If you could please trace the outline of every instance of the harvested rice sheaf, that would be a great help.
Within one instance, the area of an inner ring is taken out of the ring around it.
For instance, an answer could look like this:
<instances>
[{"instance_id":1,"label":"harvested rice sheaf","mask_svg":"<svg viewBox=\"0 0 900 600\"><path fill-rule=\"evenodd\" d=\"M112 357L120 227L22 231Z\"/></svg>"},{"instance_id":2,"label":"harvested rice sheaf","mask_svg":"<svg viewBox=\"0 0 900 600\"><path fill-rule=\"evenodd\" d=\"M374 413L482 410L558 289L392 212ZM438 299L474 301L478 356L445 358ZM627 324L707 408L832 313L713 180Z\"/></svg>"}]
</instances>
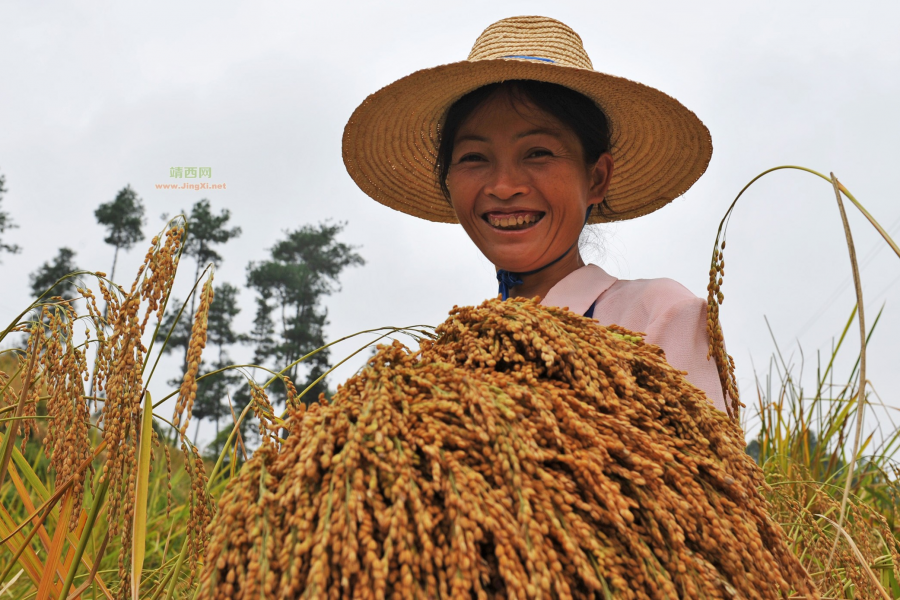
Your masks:
<instances>
[{"instance_id":1,"label":"harvested rice sheaf","mask_svg":"<svg viewBox=\"0 0 900 600\"><path fill-rule=\"evenodd\" d=\"M603 326L570 312L519 299L455 309L437 331L439 335L414 354L398 343L381 348L360 373L346 382L332 399L292 413L288 439L281 447L265 446L248 462L220 500L201 580L203 598L495 598L744 598L819 597L809 577L788 547L781 527L771 519L759 490L765 486L761 471L745 453L742 431L665 361L662 351L621 328Z\"/></svg>"}]
</instances>

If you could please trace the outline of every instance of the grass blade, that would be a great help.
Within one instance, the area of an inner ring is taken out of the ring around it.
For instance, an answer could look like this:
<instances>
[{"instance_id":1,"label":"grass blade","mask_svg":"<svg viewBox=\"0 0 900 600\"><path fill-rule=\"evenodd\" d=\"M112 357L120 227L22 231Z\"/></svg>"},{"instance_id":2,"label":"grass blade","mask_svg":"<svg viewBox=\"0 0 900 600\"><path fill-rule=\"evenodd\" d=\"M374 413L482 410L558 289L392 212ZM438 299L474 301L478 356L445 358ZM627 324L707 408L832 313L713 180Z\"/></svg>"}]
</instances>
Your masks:
<instances>
[{"instance_id":1,"label":"grass blade","mask_svg":"<svg viewBox=\"0 0 900 600\"><path fill-rule=\"evenodd\" d=\"M143 412L138 454L138 466L135 493L135 506L133 526L131 578L131 588L133 600L139 600L139 594L143 563L145 555L145 548L147 524L147 508L150 468L152 448L151 444L153 431L152 401L149 392L145 392Z\"/></svg>"},{"instance_id":2,"label":"grass blade","mask_svg":"<svg viewBox=\"0 0 900 600\"><path fill-rule=\"evenodd\" d=\"M14 483L19 476L19 470L25 482L33 488L37 499L44 507L51 495L34 471L32 466L16 447L13 447L12 456L12 462L9 466L9 471ZM49 519L50 523L54 522L58 517L53 515L59 511L54 502L49 507L44 509L42 516L35 522L35 528L28 534L27 541L28 543L37 532L41 532L42 542L45 534L44 522ZM96 563L85 557L82 551L75 554L76 559L80 559L87 569L95 571L102 553L97 554L98 559ZM40 511L35 508L29 496L27 503L23 497L23 504L28 512L32 515ZM72 532L67 532L67 537L72 548L77 547L80 539ZM102 580L96 580L100 590L107 598L113 598L110 592ZM102 507L103 499L107 490L103 489L102 494L99 489L95 496ZM0 575L0 581L4 580L12 566L11 564L6 572ZM13 560L14 564L23 549L21 547ZM88 515L90 525L96 520L96 515L92 518ZM50 542L48 536L45 542L45 548L49 548Z\"/></svg>"},{"instance_id":3,"label":"grass blade","mask_svg":"<svg viewBox=\"0 0 900 600\"><path fill-rule=\"evenodd\" d=\"M66 490L62 503L59 519L46 560L37 595L37 600L49 600L52 591L58 598L58 592L55 588L55 582L63 547L66 539L66 533L69 527L74 505L74 499L71 487Z\"/></svg>"},{"instance_id":4,"label":"grass blade","mask_svg":"<svg viewBox=\"0 0 900 600\"><path fill-rule=\"evenodd\" d=\"M94 496L89 514L82 530L74 556L61 591L58 597L62 600L66 598L69 590L73 582L88 542L91 537L92 530L98 515L103 505L108 488L109 480L105 479L99 485L97 492ZM95 557L91 572L95 574L103 555L104 545ZM94 578L93 575L88 578L87 583L91 582Z\"/></svg>"},{"instance_id":5,"label":"grass blade","mask_svg":"<svg viewBox=\"0 0 900 600\"><path fill-rule=\"evenodd\" d=\"M17 562L20 562L26 573L35 585L39 583L43 570L43 566L31 545L31 541L37 531L35 526L27 536L21 533L9 535L8 541L4 544L11 552L17 545L18 549L14 551L6 570L0 575L0 581L5 580ZM13 522L12 518L0 504L0 535L5 535L11 531ZM37 525L42 525L46 512Z\"/></svg>"},{"instance_id":6,"label":"grass blade","mask_svg":"<svg viewBox=\"0 0 900 600\"><path fill-rule=\"evenodd\" d=\"M0 588L0 597L7 593L10 588L12 587L22 574L23 574L24 570L20 570L3 588Z\"/></svg>"},{"instance_id":7,"label":"grass blade","mask_svg":"<svg viewBox=\"0 0 900 600\"><path fill-rule=\"evenodd\" d=\"M34 513L36 509L30 495L28 493L14 465L10 464L8 467L8 471L23 507L27 513ZM36 527L40 538L44 546L44 551L48 550L51 544L50 536L42 525ZM50 514L51 510L46 513Z\"/></svg>"},{"instance_id":8,"label":"grass blade","mask_svg":"<svg viewBox=\"0 0 900 600\"><path fill-rule=\"evenodd\" d=\"M69 595L66 600L76 600L94 581L96 577L100 562L98 559L91 569L88 577L84 582ZM102 557L109 541L109 533L107 532L102 541L99 548L96 553L97 557ZM101 588L108 600L114 600L112 594L104 587Z\"/></svg>"},{"instance_id":9,"label":"grass blade","mask_svg":"<svg viewBox=\"0 0 900 600\"><path fill-rule=\"evenodd\" d=\"M5 537L0 542L1 546L13 535L17 533L29 522L38 516L39 513L45 509L52 510L53 505L71 488L75 480L83 470L87 468L95 458L105 450L107 442L103 441L94 450L93 456L85 459L72 476L63 483L57 487L53 495L44 502L21 523L17 526Z\"/></svg>"}]
</instances>

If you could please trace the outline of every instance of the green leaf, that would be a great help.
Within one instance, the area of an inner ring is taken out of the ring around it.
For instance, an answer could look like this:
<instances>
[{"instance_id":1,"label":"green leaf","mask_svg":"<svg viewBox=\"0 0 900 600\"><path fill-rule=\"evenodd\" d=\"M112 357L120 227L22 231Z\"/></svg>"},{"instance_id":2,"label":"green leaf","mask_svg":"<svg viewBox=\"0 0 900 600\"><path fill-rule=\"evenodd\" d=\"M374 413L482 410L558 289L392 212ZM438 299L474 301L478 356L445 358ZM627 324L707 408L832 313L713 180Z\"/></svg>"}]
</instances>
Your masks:
<instances>
[{"instance_id":1,"label":"green leaf","mask_svg":"<svg viewBox=\"0 0 900 600\"><path fill-rule=\"evenodd\" d=\"M139 600L139 595L142 571L145 554L149 482L152 448L151 444L153 428L152 401L149 392L145 392L139 450L137 459L138 463L137 478L135 492L135 506L133 526L131 580L132 599Z\"/></svg>"}]
</instances>

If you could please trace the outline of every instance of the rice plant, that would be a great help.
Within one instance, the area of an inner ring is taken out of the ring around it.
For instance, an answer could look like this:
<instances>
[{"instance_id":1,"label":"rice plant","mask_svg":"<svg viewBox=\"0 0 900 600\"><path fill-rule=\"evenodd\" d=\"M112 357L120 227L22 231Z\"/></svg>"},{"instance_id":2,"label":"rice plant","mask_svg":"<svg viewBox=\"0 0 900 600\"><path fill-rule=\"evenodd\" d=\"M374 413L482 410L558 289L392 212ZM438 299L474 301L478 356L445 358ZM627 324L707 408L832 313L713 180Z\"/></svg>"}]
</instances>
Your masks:
<instances>
[{"instance_id":1,"label":"rice plant","mask_svg":"<svg viewBox=\"0 0 900 600\"><path fill-rule=\"evenodd\" d=\"M206 315L215 298L212 267L203 273L183 305L170 306L170 297L189 224L178 216L153 241L130 287L117 285L100 272L76 272L66 277L77 283L78 294L68 298L41 296L1 330L0 390L0 598L190 598L196 593L216 504L253 450L243 434L251 420L261 437L280 444L285 434L282 410L269 399L272 386L282 386L288 410L310 402L306 388L299 390L287 374L296 362L277 372L250 364L228 367L243 377L249 390L247 405L234 408L233 421L220 453L211 461L185 436L198 381L215 373L200 374L199 367L206 340ZM900 486L894 455L900 432L890 421L891 408L873 406L866 391L864 342L857 366L839 377L834 371L835 358L856 321L863 340L876 333L878 317L866 328L860 301L831 355L821 362L815 390L803 390L793 367L776 352L767 373L759 373L755 396L741 412L750 452L762 467L768 484L763 490L796 555L826 598L900 597L896 507ZM157 369L167 333L158 331L169 313L185 318L185 305L194 298L199 306L192 323L188 367L180 386L164 397L152 398L146 391ZM718 234L710 271L711 355L717 362L736 417L741 406L733 381L732 366L716 331L723 284L725 233L730 210ZM900 249L837 179L812 172L832 184L843 214L842 194L861 210L900 257ZM433 335L426 326L377 328L363 333L382 339L405 333L417 341ZM866 435L863 425L875 409L882 411L878 429ZM175 415L161 414L160 407L169 398L177 398ZM847 228L848 246L853 257L852 236ZM351 356L371 346L364 342Z\"/></svg>"}]
</instances>

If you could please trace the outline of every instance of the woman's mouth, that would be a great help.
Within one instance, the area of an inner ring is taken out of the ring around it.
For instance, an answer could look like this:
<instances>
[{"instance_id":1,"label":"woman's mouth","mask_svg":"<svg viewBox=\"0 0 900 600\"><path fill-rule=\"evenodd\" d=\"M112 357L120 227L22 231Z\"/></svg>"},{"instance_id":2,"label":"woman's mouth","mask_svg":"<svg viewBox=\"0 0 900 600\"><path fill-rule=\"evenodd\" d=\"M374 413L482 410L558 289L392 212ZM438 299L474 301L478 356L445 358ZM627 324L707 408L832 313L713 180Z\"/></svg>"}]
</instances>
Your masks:
<instances>
[{"instance_id":1,"label":"woman's mouth","mask_svg":"<svg viewBox=\"0 0 900 600\"><path fill-rule=\"evenodd\" d=\"M513 213L487 213L482 217L488 224L494 228L502 230L520 230L529 228L533 226L543 218L544 212L515 212Z\"/></svg>"}]
</instances>

